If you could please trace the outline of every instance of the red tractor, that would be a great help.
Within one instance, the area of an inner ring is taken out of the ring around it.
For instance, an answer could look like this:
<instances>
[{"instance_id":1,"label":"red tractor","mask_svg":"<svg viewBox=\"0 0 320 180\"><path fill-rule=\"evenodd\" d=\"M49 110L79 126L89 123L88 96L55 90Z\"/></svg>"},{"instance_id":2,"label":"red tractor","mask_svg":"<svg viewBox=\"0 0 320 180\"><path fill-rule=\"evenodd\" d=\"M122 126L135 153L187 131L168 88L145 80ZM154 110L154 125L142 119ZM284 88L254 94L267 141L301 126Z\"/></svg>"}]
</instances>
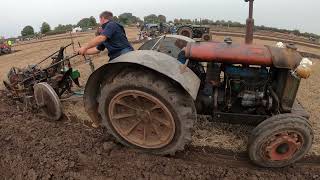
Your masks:
<instances>
[{"instance_id":1,"label":"red tractor","mask_svg":"<svg viewBox=\"0 0 320 180\"><path fill-rule=\"evenodd\" d=\"M0 43L0 55L6 54L10 54L12 52L11 48L12 47L7 44L5 43Z\"/></svg>"},{"instance_id":2,"label":"red tractor","mask_svg":"<svg viewBox=\"0 0 320 180\"><path fill-rule=\"evenodd\" d=\"M257 124L250 136L248 147L248 154L253 163L263 167L283 167L291 164L299 160L310 150L313 140L313 131L311 126L308 122L309 116L296 99L297 92L302 78L309 78L311 62L301 56L293 45L282 48L252 44L253 36L253 21L252 16L253 0L245 0L250 2L250 15L247 21L247 29L246 44L234 44L229 38L224 42L197 42L184 36L170 35L159 37L146 42L139 50L125 54L96 70L90 77L86 85L84 99L86 111L94 122L106 127L116 140L128 147L134 148L144 152L162 155L173 154L184 149L184 146L190 142L193 124L198 114L211 115L214 120L224 120L249 124Z\"/></svg>"}]
</instances>

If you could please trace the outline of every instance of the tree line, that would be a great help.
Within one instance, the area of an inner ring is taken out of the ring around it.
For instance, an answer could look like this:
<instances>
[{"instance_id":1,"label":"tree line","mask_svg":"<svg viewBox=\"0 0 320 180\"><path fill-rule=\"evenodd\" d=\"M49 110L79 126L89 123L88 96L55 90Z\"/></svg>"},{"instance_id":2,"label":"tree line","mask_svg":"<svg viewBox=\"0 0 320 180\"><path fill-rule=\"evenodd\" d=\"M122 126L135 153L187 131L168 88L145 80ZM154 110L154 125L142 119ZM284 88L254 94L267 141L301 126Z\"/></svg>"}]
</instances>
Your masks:
<instances>
[{"instance_id":1,"label":"tree line","mask_svg":"<svg viewBox=\"0 0 320 180\"><path fill-rule=\"evenodd\" d=\"M21 32L21 34L23 37L30 36L36 36L40 34L50 35L57 34L65 33L74 30L72 29L76 27L87 28L92 28L97 26L98 24L93 16L90 17L81 19L76 25L68 24L64 25L60 24L57 26L53 28L46 22L43 22L40 28L40 32L35 32L34 28L33 27L29 25L24 27Z\"/></svg>"},{"instance_id":2,"label":"tree line","mask_svg":"<svg viewBox=\"0 0 320 180\"><path fill-rule=\"evenodd\" d=\"M60 24L56 27L52 29L50 25L46 22L43 23L40 29L40 32L37 34L32 26L28 26L24 27L20 34L23 36L31 36L39 34L44 34L49 35L65 33L69 31L76 27L80 27L84 29L89 28L94 28L98 25L95 18L93 16L81 19L76 25L69 24L65 25ZM114 16L114 21L118 22L124 25L130 25L140 23L138 24L148 23L152 23L157 24L162 23L166 23L167 19L165 15L160 15L152 14L145 16L142 21L139 17L134 16L132 13L123 13L118 16ZM172 23L176 25L188 24L205 25L212 25L226 27L237 27L244 28L246 25L239 22L234 21L216 20L216 21L208 19L193 19L195 20L187 19L177 19L177 18L172 21L167 22ZM283 33L292 34L299 36L303 36L309 38L311 37L319 39L320 37L319 35L312 33L305 32L303 33L298 30L290 30L265 26L255 26L254 30L264 30Z\"/></svg>"},{"instance_id":3,"label":"tree line","mask_svg":"<svg viewBox=\"0 0 320 180\"><path fill-rule=\"evenodd\" d=\"M35 32L34 28L33 27L29 25L24 27L22 31L21 30L21 35L24 37L37 36L41 34L50 35L66 33L67 32L72 31L73 28L80 27L84 29L89 28L94 28L98 25L95 18L92 16L90 17L81 19L78 23L74 25L70 24L65 25L59 24L57 27L53 28L46 22L43 22L40 28L40 32ZM125 25L148 23L165 23L166 21L166 16L162 15L157 15L153 14L146 16L143 21L138 17L135 16L131 13L124 13L117 16L113 16L113 20L122 24Z\"/></svg>"}]
</instances>

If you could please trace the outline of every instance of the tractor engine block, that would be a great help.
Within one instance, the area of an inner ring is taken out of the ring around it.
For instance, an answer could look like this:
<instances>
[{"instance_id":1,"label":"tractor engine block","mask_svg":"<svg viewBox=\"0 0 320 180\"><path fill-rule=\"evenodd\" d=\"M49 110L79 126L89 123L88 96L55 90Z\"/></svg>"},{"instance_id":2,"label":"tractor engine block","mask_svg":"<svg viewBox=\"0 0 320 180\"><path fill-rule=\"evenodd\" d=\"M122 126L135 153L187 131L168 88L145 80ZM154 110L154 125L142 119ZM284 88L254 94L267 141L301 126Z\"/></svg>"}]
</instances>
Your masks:
<instances>
[{"instance_id":1,"label":"tractor engine block","mask_svg":"<svg viewBox=\"0 0 320 180\"><path fill-rule=\"evenodd\" d=\"M224 85L223 87L225 90L224 100L225 102L224 110L234 112L238 111L243 112L243 111L249 113L253 111L256 111L257 107L262 106L265 108L270 104L269 100L269 96L267 95L268 75L268 70L263 67L245 67L228 65L224 67Z\"/></svg>"},{"instance_id":2,"label":"tractor engine block","mask_svg":"<svg viewBox=\"0 0 320 180\"><path fill-rule=\"evenodd\" d=\"M270 73L268 68L261 66L252 66L230 65L215 63L209 63L204 88L201 89L198 96L196 105L199 113L211 114L214 111L230 113L241 113L250 114L267 115L270 111L272 107L272 98L268 90L271 83L270 80Z\"/></svg>"}]
</instances>

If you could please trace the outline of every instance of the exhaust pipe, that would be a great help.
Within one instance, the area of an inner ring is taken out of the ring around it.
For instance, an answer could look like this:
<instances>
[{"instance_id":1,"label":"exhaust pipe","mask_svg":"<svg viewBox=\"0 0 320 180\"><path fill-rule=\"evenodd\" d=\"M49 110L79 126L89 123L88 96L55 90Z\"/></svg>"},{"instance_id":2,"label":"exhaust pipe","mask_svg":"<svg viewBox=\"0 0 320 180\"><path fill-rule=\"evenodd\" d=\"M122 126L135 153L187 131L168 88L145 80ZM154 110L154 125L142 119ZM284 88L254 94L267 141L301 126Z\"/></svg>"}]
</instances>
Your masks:
<instances>
[{"instance_id":1,"label":"exhaust pipe","mask_svg":"<svg viewBox=\"0 0 320 180\"><path fill-rule=\"evenodd\" d=\"M253 42L253 31L254 27L253 10L253 1L255 0L245 0L245 2L249 2L249 16L247 20L246 21L246 30L245 43L248 44L252 44Z\"/></svg>"}]
</instances>

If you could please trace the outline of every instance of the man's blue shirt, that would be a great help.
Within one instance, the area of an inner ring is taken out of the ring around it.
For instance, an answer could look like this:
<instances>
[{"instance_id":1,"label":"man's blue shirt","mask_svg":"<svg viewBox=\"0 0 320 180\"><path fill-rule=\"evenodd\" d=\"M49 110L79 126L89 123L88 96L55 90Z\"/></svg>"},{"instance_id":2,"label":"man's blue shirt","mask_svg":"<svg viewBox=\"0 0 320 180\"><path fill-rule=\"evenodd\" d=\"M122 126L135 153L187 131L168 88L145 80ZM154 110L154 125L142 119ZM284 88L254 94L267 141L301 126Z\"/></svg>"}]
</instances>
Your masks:
<instances>
[{"instance_id":1,"label":"man's blue shirt","mask_svg":"<svg viewBox=\"0 0 320 180\"><path fill-rule=\"evenodd\" d=\"M101 44L97 46L97 49L101 51L103 51L106 47L108 50L109 57L113 59L114 58L121 55L121 51L123 51L125 49L133 50L133 48L130 43L129 43L123 26L120 24L116 22L112 21L108 21L108 22L102 25L103 31L102 29L101 35L103 35L107 37L107 40Z\"/></svg>"}]
</instances>

